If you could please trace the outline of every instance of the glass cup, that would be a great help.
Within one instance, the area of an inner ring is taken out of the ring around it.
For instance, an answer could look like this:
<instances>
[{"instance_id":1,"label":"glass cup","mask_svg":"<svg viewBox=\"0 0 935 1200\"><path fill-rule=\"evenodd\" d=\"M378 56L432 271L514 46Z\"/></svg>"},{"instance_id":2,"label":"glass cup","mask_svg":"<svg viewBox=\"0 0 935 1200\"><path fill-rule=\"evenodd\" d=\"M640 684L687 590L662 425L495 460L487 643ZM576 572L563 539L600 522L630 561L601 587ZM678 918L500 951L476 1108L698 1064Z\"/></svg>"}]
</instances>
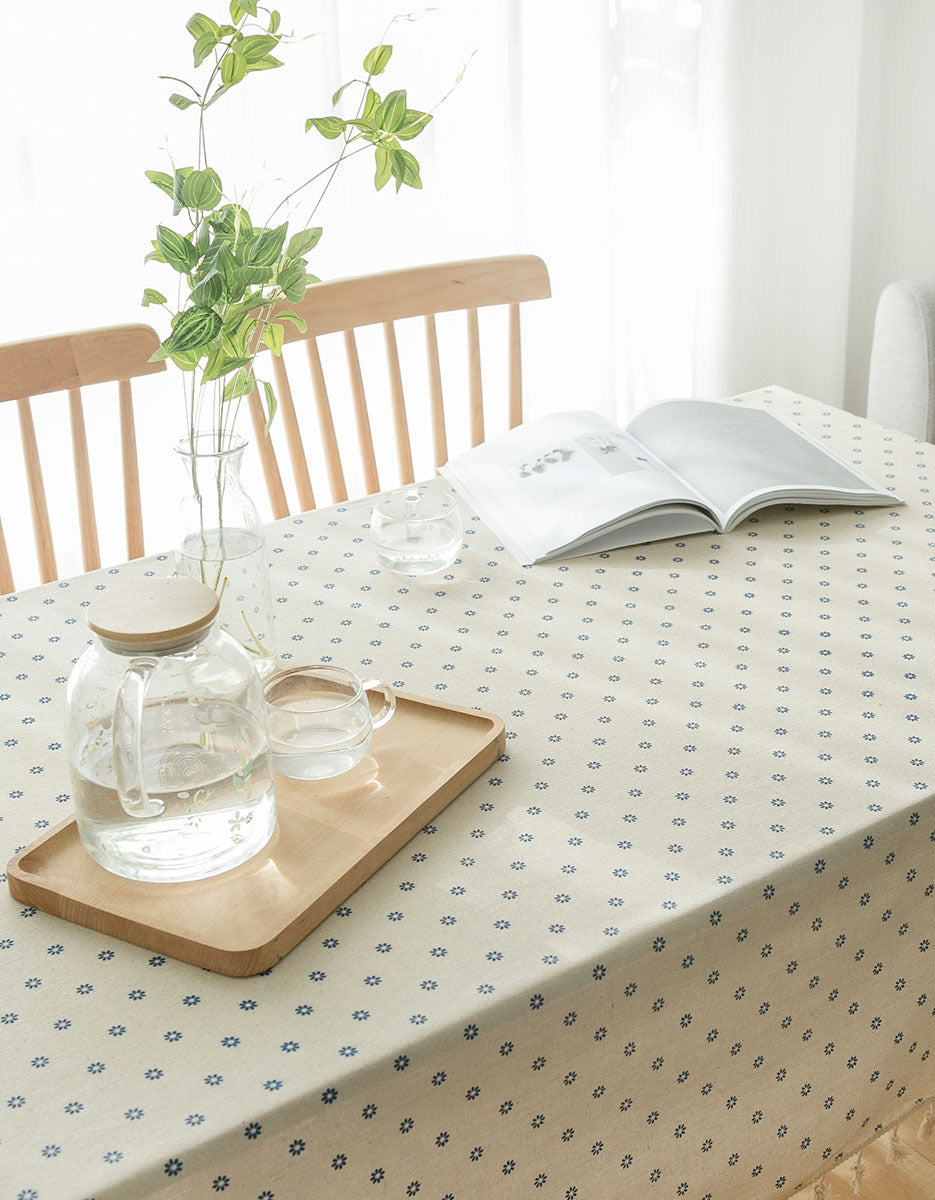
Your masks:
<instances>
[{"instance_id":1,"label":"glass cup","mask_svg":"<svg viewBox=\"0 0 935 1200\"><path fill-rule=\"evenodd\" d=\"M371 541L381 566L399 574L411 577L435 573L449 567L458 556L462 541L462 521L455 493L440 480L399 489L380 496L374 505L371 517Z\"/></svg>"},{"instance_id":2,"label":"glass cup","mask_svg":"<svg viewBox=\"0 0 935 1200\"><path fill-rule=\"evenodd\" d=\"M273 770L294 779L319 780L334 777L352 769L366 755L371 743L373 730L387 723L395 712L396 698L392 688L378 680L361 681L353 672L335 666L317 664L280 670L266 680L264 688ZM383 707L373 716L367 690L381 690L386 698Z\"/></svg>"}]
</instances>

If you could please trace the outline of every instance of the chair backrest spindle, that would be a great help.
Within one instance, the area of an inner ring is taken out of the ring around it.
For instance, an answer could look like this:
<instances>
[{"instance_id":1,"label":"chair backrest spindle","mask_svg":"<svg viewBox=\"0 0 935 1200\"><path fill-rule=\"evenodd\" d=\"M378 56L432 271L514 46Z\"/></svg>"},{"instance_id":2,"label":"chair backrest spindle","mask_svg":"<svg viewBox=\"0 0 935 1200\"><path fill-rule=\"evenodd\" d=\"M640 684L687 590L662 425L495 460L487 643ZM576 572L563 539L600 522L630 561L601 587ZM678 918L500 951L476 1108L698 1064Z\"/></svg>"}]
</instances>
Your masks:
<instances>
[{"instance_id":1,"label":"chair backrest spindle","mask_svg":"<svg viewBox=\"0 0 935 1200\"><path fill-rule=\"evenodd\" d=\"M285 430L292 469L301 510L313 509L315 505L314 495L308 469L304 446L296 412L289 379L282 356L274 356L272 361L278 400L278 407Z\"/></svg>"},{"instance_id":2,"label":"chair backrest spindle","mask_svg":"<svg viewBox=\"0 0 935 1200\"><path fill-rule=\"evenodd\" d=\"M131 385L129 379L121 379L118 384L119 394L120 425L125 507L125 521L128 555L130 559L142 557L144 550L142 511L140 491L139 470Z\"/></svg>"},{"instance_id":3,"label":"chair backrest spindle","mask_svg":"<svg viewBox=\"0 0 935 1200\"><path fill-rule=\"evenodd\" d=\"M386 348L398 465L401 484L414 483L412 455L401 370L394 322L385 322L383 327Z\"/></svg>"},{"instance_id":4,"label":"chair backrest spindle","mask_svg":"<svg viewBox=\"0 0 935 1200\"><path fill-rule=\"evenodd\" d=\"M433 439L434 463L435 467L442 466L448 460L447 439L441 369L439 356L436 324L434 314L428 314L425 318L425 326L428 367L430 406Z\"/></svg>"},{"instance_id":5,"label":"chair backrest spindle","mask_svg":"<svg viewBox=\"0 0 935 1200\"><path fill-rule=\"evenodd\" d=\"M39 564L40 576L43 583L49 582L57 578L57 569L40 460L30 400L26 397L17 400L17 405L30 502L34 537Z\"/></svg>"},{"instance_id":6,"label":"chair backrest spindle","mask_svg":"<svg viewBox=\"0 0 935 1200\"><path fill-rule=\"evenodd\" d=\"M323 368L316 338L312 336L307 343L307 353L313 386L318 422L332 497L335 502L347 500L347 490L343 470Z\"/></svg>"},{"instance_id":7,"label":"chair backrest spindle","mask_svg":"<svg viewBox=\"0 0 935 1200\"><path fill-rule=\"evenodd\" d=\"M80 388L68 389L76 491L82 551L83 570L88 571L100 568L100 556L85 423Z\"/></svg>"},{"instance_id":8,"label":"chair backrest spindle","mask_svg":"<svg viewBox=\"0 0 935 1200\"><path fill-rule=\"evenodd\" d=\"M380 486L367 407L362 374L356 340L353 328L344 331L352 398L365 484L368 495L380 491Z\"/></svg>"}]
</instances>

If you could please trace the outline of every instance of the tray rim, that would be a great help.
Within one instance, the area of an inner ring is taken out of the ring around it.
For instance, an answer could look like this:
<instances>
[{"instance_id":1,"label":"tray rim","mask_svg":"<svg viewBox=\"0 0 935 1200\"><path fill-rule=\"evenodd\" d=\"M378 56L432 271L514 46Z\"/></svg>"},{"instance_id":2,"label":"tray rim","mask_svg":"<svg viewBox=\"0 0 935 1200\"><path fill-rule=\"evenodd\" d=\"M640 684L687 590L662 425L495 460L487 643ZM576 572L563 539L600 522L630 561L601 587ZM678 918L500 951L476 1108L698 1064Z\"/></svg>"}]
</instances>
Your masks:
<instances>
[{"instance_id":1,"label":"tray rim","mask_svg":"<svg viewBox=\"0 0 935 1200\"><path fill-rule=\"evenodd\" d=\"M71 887L57 887L47 871L30 870L26 863L40 848L65 836L77 840L76 815L67 816L13 855L7 865L8 890L13 899L70 922L217 973L238 977L256 974L274 965L408 842L425 823L433 819L499 758L505 748L505 723L499 714L398 690L397 700L409 705L475 719L490 726L466 758L455 760L454 769L411 810L407 810L382 839L368 847L354 864L366 863L366 873L349 887L345 887L347 871L323 892L312 897L304 909L284 914L284 922L268 938L260 934L254 944L228 947L202 942L166 927L170 922L150 926L117 911L113 904L97 904L82 895L81 881ZM166 889L179 886L208 892L215 880L230 876L253 863L253 859L222 875L183 883L126 880L107 871L87 855L87 869L131 887ZM267 847L274 848L281 831L279 825ZM111 927L116 922L122 923L124 932L118 933ZM213 961L209 967L203 960L206 951Z\"/></svg>"}]
</instances>

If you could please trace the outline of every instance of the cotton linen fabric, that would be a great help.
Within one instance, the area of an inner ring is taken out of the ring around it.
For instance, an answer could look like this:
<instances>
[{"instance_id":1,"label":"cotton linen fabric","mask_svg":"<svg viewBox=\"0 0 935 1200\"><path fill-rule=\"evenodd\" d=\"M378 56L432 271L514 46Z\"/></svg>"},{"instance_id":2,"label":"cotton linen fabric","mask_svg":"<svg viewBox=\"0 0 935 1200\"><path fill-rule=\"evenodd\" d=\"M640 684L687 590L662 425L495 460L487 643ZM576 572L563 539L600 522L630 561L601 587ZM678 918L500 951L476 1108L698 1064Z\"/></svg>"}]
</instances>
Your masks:
<instances>
[{"instance_id":1,"label":"cotton linen fabric","mask_svg":"<svg viewBox=\"0 0 935 1200\"><path fill-rule=\"evenodd\" d=\"M790 1195L935 1094L935 782L932 770L935 679L933 448L777 388L736 398L789 415L907 502L871 510L782 505L760 513L730 535L698 535L540 567L521 568L468 513L462 558L444 575L406 582L377 568L367 541L368 501L286 519L267 528L280 653L287 662L331 661L413 692L499 713L507 720L507 753L271 971L249 979L227 979L0 899L0 1197L7 1200L204 1197L283 1199L373 1197L754 1200ZM0 843L5 859L70 811L63 734L64 681L87 640L82 607L108 584L170 569L164 555L0 600Z\"/></svg>"}]
</instances>

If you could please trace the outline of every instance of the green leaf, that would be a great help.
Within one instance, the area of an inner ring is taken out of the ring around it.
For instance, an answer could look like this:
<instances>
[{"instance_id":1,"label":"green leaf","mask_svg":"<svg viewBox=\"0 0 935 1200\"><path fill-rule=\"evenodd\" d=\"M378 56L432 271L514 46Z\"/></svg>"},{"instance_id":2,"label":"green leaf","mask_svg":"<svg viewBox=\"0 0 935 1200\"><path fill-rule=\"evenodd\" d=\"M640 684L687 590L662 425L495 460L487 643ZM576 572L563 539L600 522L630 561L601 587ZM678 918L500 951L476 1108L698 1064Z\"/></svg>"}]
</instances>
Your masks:
<instances>
[{"instance_id":1,"label":"green leaf","mask_svg":"<svg viewBox=\"0 0 935 1200\"><path fill-rule=\"evenodd\" d=\"M278 284L287 300L294 303L300 301L304 296L307 286L305 264L303 260L297 259L286 266L278 277Z\"/></svg>"},{"instance_id":2,"label":"green leaf","mask_svg":"<svg viewBox=\"0 0 935 1200\"><path fill-rule=\"evenodd\" d=\"M267 381L263 381L263 387L266 395L267 419L264 429L264 435L269 436L270 429L277 410L277 399L271 384Z\"/></svg>"},{"instance_id":3,"label":"green leaf","mask_svg":"<svg viewBox=\"0 0 935 1200\"><path fill-rule=\"evenodd\" d=\"M256 0L230 0L229 9L232 21L238 23L241 19L243 15L248 14L255 17L257 14L257 9Z\"/></svg>"},{"instance_id":4,"label":"green leaf","mask_svg":"<svg viewBox=\"0 0 935 1200\"><path fill-rule=\"evenodd\" d=\"M227 86L223 84L217 88L209 100L204 105L205 109L209 108L212 105L224 94L229 90Z\"/></svg>"},{"instance_id":5,"label":"green leaf","mask_svg":"<svg viewBox=\"0 0 935 1200\"><path fill-rule=\"evenodd\" d=\"M390 150L394 165L393 175L397 178L398 185L405 184L416 189L422 188L418 162L411 153L400 148Z\"/></svg>"},{"instance_id":6,"label":"green leaf","mask_svg":"<svg viewBox=\"0 0 935 1200\"><path fill-rule=\"evenodd\" d=\"M175 323L171 335L164 341L164 346L173 354L205 347L211 343L221 328L222 320L219 314L207 307L193 307L181 313Z\"/></svg>"},{"instance_id":7,"label":"green leaf","mask_svg":"<svg viewBox=\"0 0 935 1200\"><path fill-rule=\"evenodd\" d=\"M182 110L192 106L195 102L193 99L183 96L178 93L172 93L169 98L170 103L176 107Z\"/></svg>"},{"instance_id":8,"label":"green leaf","mask_svg":"<svg viewBox=\"0 0 935 1200\"><path fill-rule=\"evenodd\" d=\"M157 362L166 360L169 356L169 352L162 343L157 349L147 360L149 362Z\"/></svg>"},{"instance_id":9,"label":"green leaf","mask_svg":"<svg viewBox=\"0 0 935 1200\"><path fill-rule=\"evenodd\" d=\"M282 325L275 322L265 324L262 335L262 341L272 352L275 356L281 356L283 341L283 329Z\"/></svg>"},{"instance_id":10,"label":"green leaf","mask_svg":"<svg viewBox=\"0 0 935 1200\"><path fill-rule=\"evenodd\" d=\"M288 321L293 324L300 333L307 333L308 328L307 321L298 314L291 310L285 309L281 309L276 312L276 317L280 322L284 321Z\"/></svg>"},{"instance_id":11,"label":"green leaf","mask_svg":"<svg viewBox=\"0 0 935 1200\"><path fill-rule=\"evenodd\" d=\"M213 209L222 196L222 186L219 176L211 167L203 170L192 171L184 180L181 191L182 202L187 208L205 211Z\"/></svg>"},{"instance_id":12,"label":"green leaf","mask_svg":"<svg viewBox=\"0 0 935 1200\"><path fill-rule=\"evenodd\" d=\"M194 246L190 242L168 227L158 225L156 232L156 239L158 246L166 261L178 272L187 273L194 267L196 259L196 252Z\"/></svg>"},{"instance_id":13,"label":"green leaf","mask_svg":"<svg viewBox=\"0 0 935 1200\"><path fill-rule=\"evenodd\" d=\"M174 182L173 178L164 172L148 170L144 172L148 179L170 197L174 198Z\"/></svg>"},{"instance_id":14,"label":"green leaf","mask_svg":"<svg viewBox=\"0 0 935 1200\"><path fill-rule=\"evenodd\" d=\"M283 62L270 54L265 56L257 62L248 65L247 71L255 71L273 69L283 66Z\"/></svg>"},{"instance_id":15,"label":"green leaf","mask_svg":"<svg viewBox=\"0 0 935 1200\"><path fill-rule=\"evenodd\" d=\"M146 307L152 304L165 304L167 301L165 296L157 290L150 288L145 288L143 293L142 306Z\"/></svg>"},{"instance_id":16,"label":"green leaf","mask_svg":"<svg viewBox=\"0 0 935 1200\"><path fill-rule=\"evenodd\" d=\"M395 90L388 94L375 117L382 129L388 132L394 132L403 125L407 109L407 95L405 90Z\"/></svg>"},{"instance_id":17,"label":"green leaf","mask_svg":"<svg viewBox=\"0 0 935 1200\"><path fill-rule=\"evenodd\" d=\"M381 96L372 88L368 88L361 113L361 117L366 120L373 120L381 104Z\"/></svg>"},{"instance_id":18,"label":"green leaf","mask_svg":"<svg viewBox=\"0 0 935 1200\"><path fill-rule=\"evenodd\" d=\"M432 119L432 114L407 109L405 115L404 122L396 132L396 137L402 140L409 140L418 136Z\"/></svg>"},{"instance_id":19,"label":"green leaf","mask_svg":"<svg viewBox=\"0 0 935 1200\"><path fill-rule=\"evenodd\" d=\"M193 48L194 67L198 67L211 52L219 43L219 38L216 31L207 30L198 37L195 42Z\"/></svg>"},{"instance_id":20,"label":"green leaf","mask_svg":"<svg viewBox=\"0 0 935 1200\"><path fill-rule=\"evenodd\" d=\"M276 228L262 230L253 247L248 260L250 266L272 266L280 256L289 224L285 223Z\"/></svg>"},{"instance_id":21,"label":"green leaf","mask_svg":"<svg viewBox=\"0 0 935 1200\"><path fill-rule=\"evenodd\" d=\"M230 48L225 55L221 62L221 77L224 85L229 88L237 84L243 79L246 72L246 63L244 59L238 52L236 48Z\"/></svg>"},{"instance_id":22,"label":"green leaf","mask_svg":"<svg viewBox=\"0 0 935 1200\"><path fill-rule=\"evenodd\" d=\"M202 13L198 12L193 15L186 23L186 28L191 35L196 40L204 34L208 32L212 33L216 38L219 33L219 26L209 17Z\"/></svg>"},{"instance_id":23,"label":"green leaf","mask_svg":"<svg viewBox=\"0 0 935 1200\"><path fill-rule=\"evenodd\" d=\"M208 363L202 376L202 382L209 382L215 379L221 378L232 371L250 364L253 359L243 356L234 358L214 351L209 355Z\"/></svg>"},{"instance_id":24,"label":"green leaf","mask_svg":"<svg viewBox=\"0 0 935 1200\"><path fill-rule=\"evenodd\" d=\"M177 367L184 371L194 371L202 355L201 351L193 350L189 351L170 351L168 356Z\"/></svg>"},{"instance_id":25,"label":"green leaf","mask_svg":"<svg viewBox=\"0 0 935 1200\"><path fill-rule=\"evenodd\" d=\"M351 80L340 86L333 94L332 99L332 105L336 106L347 88L351 86L357 80Z\"/></svg>"},{"instance_id":26,"label":"green leaf","mask_svg":"<svg viewBox=\"0 0 935 1200\"><path fill-rule=\"evenodd\" d=\"M391 177L392 173L392 165L389 153L383 145L377 145L375 151L376 168L374 181L376 190L381 190Z\"/></svg>"},{"instance_id":27,"label":"green leaf","mask_svg":"<svg viewBox=\"0 0 935 1200\"><path fill-rule=\"evenodd\" d=\"M324 137L330 140L336 139L344 132L347 123L341 118L334 116L328 116L320 118L309 118L304 125L307 133L313 126Z\"/></svg>"},{"instance_id":28,"label":"green leaf","mask_svg":"<svg viewBox=\"0 0 935 1200\"><path fill-rule=\"evenodd\" d=\"M286 251L286 257L293 258L303 256L309 252L316 246L322 235L322 227L314 227L297 232L290 239Z\"/></svg>"},{"instance_id":29,"label":"green leaf","mask_svg":"<svg viewBox=\"0 0 935 1200\"><path fill-rule=\"evenodd\" d=\"M196 253L199 257L204 256L211 246L211 231L209 223L206 219L203 219L198 226L194 242Z\"/></svg>"},{"instance_id":30,"label":"green leaf","mask_svg":"<svg viewBox=\"0 0 935 1200\"><path fill-rule=\"evenodd\" d=\"M273 272L270 266L258 266L251 264L238 268L235 275L235 287L264 286L272 281Z\"/></svg>"},{"instance_id":31,"label":"green leaf","mask_svg":"<svg viewBox=\"0 0 935 1200\"><path fill-rule=\"evenodd\" d=\"M225 289L229 292L233 289L236 276L237 266L236 261L228 245L224 242L219 242L210 252L208 256L221 277Z\"/></svg>"},{"instance_id":32,"label":"green leaf","mask_svg":"<svg viewBox=\"0 0 935 1200\"><path fill-rule=\"evenodd\" d=\"M248 66L257 63L278 45L280 38L273 36L265 35L252 35L244 37L237 45L237 50L244 58Z\"/></svg>"},{"instance_id":33,"label":"green leaf","mask_svg":"<svg viewBox=\"0 0 935 1200\"><path fill-rule=\"evenodd\" d=\"M268 32L271 34L275 34L279 28L281 19L280 14L277 10L271 10L268 27Z\"/></svg>"},{"instance_id":34,"label":"green leaf","mask_svg":"<svg viewBox=\"0 0 935 1200\"><path fill-rule=\"evenodd\" d=\"M223 400L228 401L239 398L253 391L256 383L252 370L245 366L241 366L226 384L223 393Z\"/></svg>"},{"instance_id":35,"label":"green leaf","mask_svg":"<svg viewBox=\"0 0 935 1200\"><path fill-rule=\"evenodd\" d=\"M173 192L174 205L173 210L173 215L178 215L184 206L182 198L182 191L185 179L192 172L193 168L189 167L183 167L176 170L174 179Z\"/></svg>"},{"instance_id":36,"label":"green leaf","mask_svg":"<svg viewBox=\"0 0 935 1200\"><path fill-rule=\"evenodd\" d=\"M363 68L368 75L378 75L384 71L390 59L393 49L392 45L382 44L371 49L363 60Z\"/></svg>"},{"instance_id":37,"label":"green leaf","mask_svg":"<svg viewBox=\"0 0 935 1200\"><path fill-rule=\"evenodd\" d=\"M217 269L212 269L200 280L191 293L191 300L196 306L209 308L218 303L223 293L223 281L222 277Z\"/></svg>"}]
</instances>

